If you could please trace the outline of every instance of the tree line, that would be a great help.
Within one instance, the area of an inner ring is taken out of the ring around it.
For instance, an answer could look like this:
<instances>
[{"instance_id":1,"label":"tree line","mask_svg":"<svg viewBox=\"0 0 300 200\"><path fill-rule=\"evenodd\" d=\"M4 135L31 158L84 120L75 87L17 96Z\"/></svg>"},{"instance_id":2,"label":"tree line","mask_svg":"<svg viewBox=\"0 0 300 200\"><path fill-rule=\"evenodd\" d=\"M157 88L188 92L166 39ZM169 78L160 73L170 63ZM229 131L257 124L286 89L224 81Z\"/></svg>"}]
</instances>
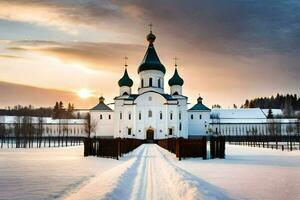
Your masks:
<instances>
[{"instance_id":1,"label":"tree line","mask_svg":"<svg viewBox=\"0 0 300 200\"><path fill-rule=\"evenodd\" d=\"M266 97L261 97L250 100L247 99L243 105L242 104L242 108L252 108L271 109L282 109L285 115L290 116L294 114L294 111L299 111L300 109L300 98L296 96L298 95L296 94L290 94L282 95L277 93L277 95L276 96Z\"/></svg>"},{"instance_id":2,"label":"tree line","mask_svg":"<svg viewBox=\"0 0 300 200\"><path fill-rule=\"evenodd\" d=\"M74 112L75 108L74 104L68 103L68 105L66 109L62 101L57 101L53 107L43 107L35 108L34 106L30 105L26 106L18 105L12 107L8 107L4 109L0 109L0 116L21 116L42 117L51 117L55 119L68 119L81 118L79 114L75 115Z\"/></svg>"}]
</instances>

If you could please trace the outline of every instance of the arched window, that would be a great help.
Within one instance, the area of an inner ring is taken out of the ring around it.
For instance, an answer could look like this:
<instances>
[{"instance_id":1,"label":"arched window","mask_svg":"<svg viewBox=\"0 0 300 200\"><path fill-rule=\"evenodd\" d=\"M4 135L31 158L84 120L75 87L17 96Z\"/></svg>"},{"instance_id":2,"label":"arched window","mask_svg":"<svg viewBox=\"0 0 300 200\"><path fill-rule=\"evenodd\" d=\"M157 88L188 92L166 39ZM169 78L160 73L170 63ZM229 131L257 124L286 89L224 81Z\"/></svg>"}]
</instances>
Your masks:
<instances>
[{"instance_id":1,"label":"arched window","mask_svg":"<svg viewBox=\"0 0 300 200\"><path fill-rule=\"evenodd\" d=\"M148 117L151 118L152 116L152 111L150 109L148 112Z\"/></svg>"},{"instance_id":2,"label":"arched window","mask_svg":"<svg viewBox=\"0 0 300 200\"><path fill-rule=\"evenodd\" d=\"M191 119L193 119L193 114L191 114Z\"/></svg>"},{"instance_id":3,"label":"arched window","mask_svg":"<svg viewBox=\"0 0 300 200\"><path fill-rule=\"evenodd\" d=\"M108 118L111 119L111 115L109 115Z\"/></svg>"},{"instance_id":4,"label":"arched window","mask_svg":"<svg viewBox=\"0 0 300 200\"><path fill-rule=\"evenodd\" d=\"M131 120L131 113L128 114L128 119Z\"/></svg>"},{"instance_id":5,"label":"arched window","mask_svg":"<svg viewBox=\"0 0 300 200\"><path fill-rule=\"evenodd\" d=\"M163 116L162 117L162 112L160 112L160 120L162 120Z\"/></svg>"},{"instance_id":6,"label":"arched window","mask_svg":"<svg viewBox=\"0 0 300 200\"><path fill-rule=\"evenodd\" d=\"M150 78L149 79L149 87L152 87L152 80L154 79Z\"/></svg>"},{"instance_id":7,"label":"arched window","mask_svg":"<svg viewBox=\"0 0 300 200\"><path fill-rule=\"evenodd\" d=\"M102 119L102 113L100 116L100 119Z\"/></svg>"},{"instance_id":8,"label":"arched window","mask_svg":"<svg viewBox=\"0 0 300 200\"><path fill-rule=\"evenodd\" d=\"M162 80L158 79L158 87L161 88L161 81Z\"/></svg>"},{"instance_id":9,"label":"arched window","mask_svg":"<svg viewBox=\"0 0 300 200\"><path fill-rule=\"evenodd\" d=\"M141 112L139 112L139 120L141 120Z\"/></svg>"},{"instance_id":10,"label":"arched window","mask_svg":"<svg viewBox=\"0 0 300 200\"><path fill-rule=\"evenodd\" d=\"M181 112L179 112L179 120L181 120Z\"/></svg>"},{"instance_id":11,"label":"arched window","mask_svg":"<svg viewBox=\"0 0 300 200\"><path fill-rule=\"evenodd\" d=\"M142 89L144 86L144 81L145 80L141 79L141 85Z\"/></svg>"},{"instance_id":12,"label":"arched window","mask_svg":"<svg viewBox=\"0 0 300 200\"><path fill-rule=\"evenodd\" d=\"M123 95L128 95L128 93L126 92L124 92Z\"/></svg>"},{"instance_id":13,"label":"arched window","mask_svg":"<svg viewBox=\"0 0 300 200\"><path fill-rule=\"evenodd\" d=\"M120 119L122 119L122 112L120 112Z\"/></svg>"},{"instance_id":14,"label":"arched window","mask_svg":"<svg viewBox=\"0 0 300 200\"><path fill-rule=\"evenodd\" d=\"M172 94L174 95L179 95L179 93L177 91Z\"/></svg>"},{"instance_id":15,"label":"arched window","mask_svg":"<svg viewBox=\"0 0 300 200\"><path fill-rule=\"evenodd\" d=\"M179 128L180 132L182 129L182 125L180 121Z\"/></svg>"},{"instance_id":16,"label":"arched window","mask_svg":"<svg viewBox=\"0 0 300 200\"><path fill-rule=\"evenodd\" d=\"M171 111L170 116L170 120L174 119L173 118L173 113Z\"/></svg>"}]
</instances>

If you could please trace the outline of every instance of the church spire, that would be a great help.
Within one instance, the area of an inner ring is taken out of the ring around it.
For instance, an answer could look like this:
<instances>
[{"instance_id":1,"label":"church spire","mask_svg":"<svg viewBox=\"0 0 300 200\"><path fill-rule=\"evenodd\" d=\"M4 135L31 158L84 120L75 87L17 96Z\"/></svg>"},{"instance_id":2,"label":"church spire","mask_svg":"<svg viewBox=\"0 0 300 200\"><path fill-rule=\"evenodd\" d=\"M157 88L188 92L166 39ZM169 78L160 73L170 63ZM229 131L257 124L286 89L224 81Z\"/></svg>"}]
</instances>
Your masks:
<instances>
[{"instance_id":1,"label":"church spire","mask_svg":"<svg viewBox=\"0 0 300 200\"><path fill-rule=\"evenodd\" d=\"M124 63L125 61L124 65L125 69L123 77L119 80L118 84L120 87L125 86L131 87L133 84L132 78L131 80L130 78L127 71L127 65L128 67L127 62L128 58L126 55L124 58Z\"/></svg>"},{"instance_id":2,"label":"church spire","mask_svg":"<svg viewBox=\"0 0 300 200\"><path fill-rule=\"evenodd\" d=\"M147 40L149 43L149 45L153 45L154 41L155 41L156 37L152 32L152 29L153 25L151 22L149 25L150 29L150 33L148 34L146 38L147 38Z\"/></svg>"},{"instance_id":3,"label":"church spire","mask_svg":"<svg viewBox=\"0 0 300 200\"><path fill-rule=\"evenodd\" d=\"M149 45L144 57L138 69L138 73L149 70L157 70L163 72L165 75L166 70L164 66L160 61L153 44L156 38L156 37L152 32L152 24L150 24L150 32L146 37L146 38L149 43Z\"/></svg>"}]
</instances>

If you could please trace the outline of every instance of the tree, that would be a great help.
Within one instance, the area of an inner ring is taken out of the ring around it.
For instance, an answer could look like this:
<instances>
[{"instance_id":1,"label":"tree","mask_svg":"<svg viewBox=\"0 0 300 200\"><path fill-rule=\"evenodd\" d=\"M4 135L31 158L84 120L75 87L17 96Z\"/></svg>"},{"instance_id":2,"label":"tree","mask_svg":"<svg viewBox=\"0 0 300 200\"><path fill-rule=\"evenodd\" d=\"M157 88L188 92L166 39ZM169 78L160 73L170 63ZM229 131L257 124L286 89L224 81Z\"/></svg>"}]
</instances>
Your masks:
<instances>
[{"instance_id":1,"label":"tree","mask_svg":"<svg viewBox=\"0 0 300 200\"><path fill-rule=\"evenodd\" d=\"M213 106L212 104L212 108L220 108L222 107L218 104L214 104Z\"/></svg>"},{"instance_id":2,"label":"tree","mask_svg":"<svg viewBox=\"0 0 300 200\"><path fill-rule=\"evenodd\" d=\"M84 128L85 126L85 133L86 133L88 138L90 138L91 134L91 133L95 133L96 125L97 125L96 121L92 120L91 117L90 113L89 112L86 116L85 121Z\"/></svg>"},{"instance_id":3,"label":"tree","mask_svg":"<svg viewBox=\"0 0 300 200\"><path fill-rule=\"evenodd\" d=\"M267 118L269 119L273 119L274 118L273 114L272 109L269 109L268 112Z\"/></svg>"}]
</instances>

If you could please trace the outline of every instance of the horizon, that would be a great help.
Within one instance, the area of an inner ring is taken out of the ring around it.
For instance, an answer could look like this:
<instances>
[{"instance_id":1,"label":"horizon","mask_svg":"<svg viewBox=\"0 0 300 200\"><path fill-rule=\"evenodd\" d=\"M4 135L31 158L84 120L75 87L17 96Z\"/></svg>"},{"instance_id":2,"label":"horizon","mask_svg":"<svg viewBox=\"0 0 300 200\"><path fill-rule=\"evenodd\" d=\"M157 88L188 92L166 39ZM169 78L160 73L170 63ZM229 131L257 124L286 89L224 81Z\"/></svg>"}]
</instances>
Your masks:
<instances>
[{"instance_id":1,"label":"horizon","mask_svg":"<svg viewBox=\"0 0 300 200\"><path fill-rule=\"evenodd\" d=\"M98 97L102 94L109 104L118 93L118 81L124 73L124 56L128 57L128 72L134 83L133 94L137 92L137 69L144 55L147 45L146 36L149 32L148 24L153 23L153 32L157 37L155 45L159 57L167 70L165 78L165 92L170 91L167 82L174 72L174 57L178 57L178 71L184 80L183 93L189 97L189 103L194 104L199 94L203 97L204 104L210 107L216 103L225 108L230 108L235 104L239 107L248 99L263 97L270 97L277 94L300 94L298 75L300 71L299 33L300 17L295 8L300 8L300 4L292 1L276 2L271 5L268 1L247 1L239 2L232 0L226 2L204 1L192 1L189 5L179 1L150 3L145 1L135 2L87 1L83 2L75 1L12 1L1 0L0 5L0 82L0 108L17 105L32 105L36 107L53 106L56 101L70 102L83 109L90 108L98 103ZM238 13L239 17L234 17Z\"/></svg>"}]
</instances>

